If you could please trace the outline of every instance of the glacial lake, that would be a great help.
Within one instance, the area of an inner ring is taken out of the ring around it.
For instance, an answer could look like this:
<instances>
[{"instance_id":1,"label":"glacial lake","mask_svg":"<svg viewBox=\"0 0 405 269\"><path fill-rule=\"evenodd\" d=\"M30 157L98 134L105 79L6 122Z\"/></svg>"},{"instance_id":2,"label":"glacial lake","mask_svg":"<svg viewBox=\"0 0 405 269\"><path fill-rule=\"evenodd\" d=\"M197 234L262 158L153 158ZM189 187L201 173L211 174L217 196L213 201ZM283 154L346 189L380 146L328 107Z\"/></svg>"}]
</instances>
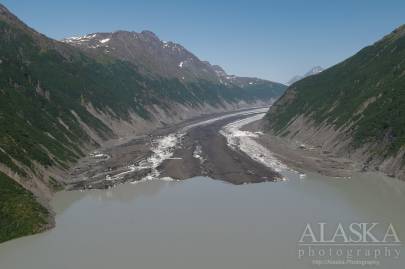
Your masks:
<instances>
[{"instance_id":1,"label":"glacial lake","mask_svg":"<svg viewBox=\"0 0 405 269\"><path fill-rule=\"evenodd\" d=\"M100 190L65 192L57 193L52 202L56 215L56 228L44 233L7 242L0 245L0 269L105 269L118 268L166 269L249 268L364 268L360 265L313 265L314 259L306 254L299 258L299 241L308 222L315 227L320 221L331 227L341 222L344 226L354 222L372 223L377 222L381 225L392 224L401 242L405 241L405 182L373 174L359 174L349 180L329 178L315 174L308 173L305 178L292 177L284 182L252 184L237 186L207 178L199 177L179 182L152 181L135 184L125 184L109 190ZM401 252L400 258L388 257L368 258L381 262L379 268L405 268L404 247L397 247ZM376 233L384 231L378 225Z\"/></svg>"}]
</instances>

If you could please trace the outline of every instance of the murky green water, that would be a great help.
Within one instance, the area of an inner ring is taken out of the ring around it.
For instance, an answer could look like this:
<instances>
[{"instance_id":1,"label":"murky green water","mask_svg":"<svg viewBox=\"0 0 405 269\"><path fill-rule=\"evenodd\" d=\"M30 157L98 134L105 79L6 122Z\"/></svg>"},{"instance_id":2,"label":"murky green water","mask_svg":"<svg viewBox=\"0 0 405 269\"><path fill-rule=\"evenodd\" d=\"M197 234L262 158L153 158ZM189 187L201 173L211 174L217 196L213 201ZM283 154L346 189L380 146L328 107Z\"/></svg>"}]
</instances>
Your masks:
<instances>
[{"instance_id":1,"label":"murky green water","mask_svg":"<svg viewBox=\"0 0 405 269\"><path fill-rule=\"evenodd\" d=\"M166 182L158 181L141 183L136 185L127 184L108 191L65 192L57 194L53 202L56 213L56 228L46 233L19 239L0 245L0 269L56 269L167 268L186 269L203 268L279 268L318 268L312 264L313 257L298 258L298 242L307 223L325 222L330 226L338 223L365 222L393 223L400 240L405 241L405 182L370 174L359 175L350 180L332 179L309 173L305 179L294 179L284 182L236 186L204 178L196 178L181 182ZM378 258L381 268L405 268L404 248L400 246L401 258ZM348 266L324 265L319 268L363 268L359 265Z\"/></svg>"}]
</instances>

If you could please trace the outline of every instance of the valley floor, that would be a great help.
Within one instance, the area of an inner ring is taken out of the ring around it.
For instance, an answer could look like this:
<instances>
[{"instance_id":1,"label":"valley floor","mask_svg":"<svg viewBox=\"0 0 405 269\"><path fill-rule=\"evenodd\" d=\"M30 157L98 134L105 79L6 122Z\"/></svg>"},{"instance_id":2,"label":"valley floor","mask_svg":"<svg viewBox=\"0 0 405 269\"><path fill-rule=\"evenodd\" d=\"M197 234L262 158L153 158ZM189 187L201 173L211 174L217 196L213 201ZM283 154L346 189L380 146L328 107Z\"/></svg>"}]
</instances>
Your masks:
<instances>
[{"instance_id":1,"label":"valley floor","mask_svg":"<svg viewBox=\"0 0 405 269\"><path fill-rule=\"evenodd\" d=\"M162 180L181 180L199 176L203 176L226 181L233 184L255 183L267 181L275 181L284 179L280 172L289 170L303 176L306 171L319 173L331 177L350 178L354 172L360 170L359 166L350 160L336 156L319 148L274 136L261 132L260 120L268 108L257 108L206 116L158 129L149 135L137 137L129 141L102 149L82 160L71 172L70 189L104 189L112 187L117 184L129 182L134 183L158 178Z\"/></svg>"},{"instance_id":2,"label":"valley floor","mask_svg":"<svg viewBox=\"0 0 405 269\"><path fill-rule=\"evenodd\" d=\"M283 177L272 168L254 160L242 151L230 146L226 136L220 133L227 124L256 115L264 115L268 108L261 108L257 109L251 109L202 117L179 124L159 129L149 135L137 137L130 141L95 152L83 160L71 170L71 178L70 189L103 189L112 187L117 184L126 182L137 183L141 181L150 180L158 178L165 180L180 180L202 175L236 184L253 183L278 180Z\"/></svg>"},{"instance_id":3,"label":"valley floor","mask_svg":"<svg viewBox=\"0 0 405 269\"><path fill-rule=\"evenodd\" d=\"M248 155L237 147L233 149L227 140L227 136L222 134L223 128L229 124L242 119L252 117L252 115L248 116L244 115L219 120L207 125L198 126L190 130L184 137L182 141L182 146L175 150L173 155L179 158L174 158L167 161L162 164L161 169L163 171L162 175L177 179L186 179L201 175L210 177L210 178L223 180L233 184L255 183L280 180L282 176L271 168L253 159Z\"/></svg>"}]
</instances>

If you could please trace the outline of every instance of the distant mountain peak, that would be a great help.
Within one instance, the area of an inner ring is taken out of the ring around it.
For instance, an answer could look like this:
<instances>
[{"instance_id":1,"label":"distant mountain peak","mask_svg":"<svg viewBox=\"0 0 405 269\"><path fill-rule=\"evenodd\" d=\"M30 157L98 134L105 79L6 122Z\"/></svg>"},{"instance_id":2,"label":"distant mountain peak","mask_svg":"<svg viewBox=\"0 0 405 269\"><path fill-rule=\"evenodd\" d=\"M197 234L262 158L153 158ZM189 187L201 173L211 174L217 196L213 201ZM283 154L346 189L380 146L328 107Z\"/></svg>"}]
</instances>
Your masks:
<instances>
[{"instance_id":1,"label":"distant mountain peak","mask_svg":"<svg viewBox=\"0 0 405 269\"><path fill-rule=\"evenodd\" d=\"M317 74L325 70L320 66L316 66L312 68L307 72L303 75L297 75L292 78L288 81L287 85L291 85L296 82L306 77Z\"/></svg>"},{"instance_id":2,"label":"distant mountain peak","mask_svg":"<svg viewBox=\"0 0 405 269\"><path fill-rule=\"evenodd\" d=\"M317 74L323 71L324 69L320 66L316 66L312 68L306 73L305 73L304 77L305 77Z\"/></svg>"}]
</instances>

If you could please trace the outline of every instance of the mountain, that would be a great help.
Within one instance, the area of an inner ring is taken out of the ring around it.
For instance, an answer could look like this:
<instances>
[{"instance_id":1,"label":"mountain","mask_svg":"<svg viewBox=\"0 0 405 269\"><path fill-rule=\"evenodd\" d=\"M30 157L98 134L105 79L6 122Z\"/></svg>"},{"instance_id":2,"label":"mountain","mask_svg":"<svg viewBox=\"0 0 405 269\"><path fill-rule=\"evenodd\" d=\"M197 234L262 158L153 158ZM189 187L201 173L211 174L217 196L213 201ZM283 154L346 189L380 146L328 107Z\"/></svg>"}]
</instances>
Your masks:
<instances>
[{"instance_id":1,"label":"mountain","mask_svg":"<svg viewBox=\"0 0 405 269\"><path fill-rule=\"evenodd\" d=\"M203 62L179 45L169 42L165 45L151 32L134 33L122 32L78 39L64 42L53 40L37 32L23 23L5 7L0 4L0 197L0 242L19 236L42 230L52 224L52 215L47 209L47 201L55 190L62 189L67 180L67 170L81 158L106 141L115 138L139 135L163 125L178 122L192 116L267 103L281 95L285 88L282 84L255 79L240 78L241 84L227 82L221 83L217 72L208 63Z\"/></svg>"},{"instance_id":2,"label":"mountain","mask_svg":"<svg viewBox=\"0 0 405 269\"><path fill-rule=\"evenodd\" d=\"M217 82L217 76L215 72L211 67L209 63L200 61L197 57L180 45L175 43L162 41L152 32L148 31L144 31L140 33L124 31L119 31L112 33L95 33L80 37L74 37L63 39L62 41L79 48L93 55L97 56L107 54L124 61L128 61L139 67L142 72L147 74L151 74L168 78L176 78L182 81L193 81L201 79Z\"/></svg>"},{"instance_id":3,"label":"mountain","mask_svg":"<svg viewBox=\"0 0 405 269\"><path fill-rule=\"evenodd\" d=\"M362 162L365 170L370 169L380 170L390 175L404 178L405 126L405 25L402 25L379 41L363 49L353 56L315 76L310 76L291 85L285 93L270 110L266 117L267 127L270 131L287 138L305 141L320 146L326 151L330 151Z\"/></svg>"},{"instance_id":4,"label":"mountain","mask_svg":"<svg viewBox=\"0 0 405 269\"><path fill-rule=\"evenodd\" d=\"M323 71L324 70L323 68L319 66L314 66L316 67L311 68L308 72L303 75L297 75L292 78L288 81L287 85L291 85L300 80L306 77L317 74Z\"/></svg>"},{"instance_id":5,"label":"mountain","mask_svg":"<svg viewBox=\"0 0 405 269\"><path fill-rule=\"evenodd\" d=\"M211 65L209 62L201 60L181 45L170 41L161 41L152 31L142 31L141 33L124 31L117 31L112 33L94 33L79 37L72 37L63 39L62 42L72 45L98 58L108 55L121 60L130 62L136 66L141 73L156 77L164 77L170 79L175 78L184 83L197 82L203 80L223 85L228 87L255 88L264 86L268 88L277 91L281 84L255 78L240 77L232 75L228 75L223 68L217 65Z\"/></svg>"}]
</instances>

